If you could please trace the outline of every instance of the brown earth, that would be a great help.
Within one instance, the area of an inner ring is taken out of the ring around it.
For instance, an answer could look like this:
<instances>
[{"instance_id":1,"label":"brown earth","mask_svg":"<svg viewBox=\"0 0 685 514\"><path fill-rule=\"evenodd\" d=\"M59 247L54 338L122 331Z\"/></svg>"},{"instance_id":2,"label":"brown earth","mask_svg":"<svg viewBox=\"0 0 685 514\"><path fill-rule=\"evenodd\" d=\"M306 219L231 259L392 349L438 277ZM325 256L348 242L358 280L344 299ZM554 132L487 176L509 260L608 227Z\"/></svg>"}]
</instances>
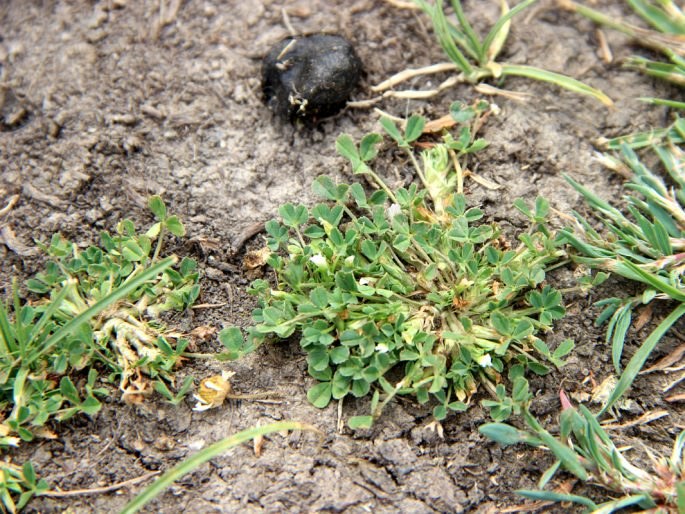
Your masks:
<instances>
[{"instance_id":1,"label":"brown earth","mask_svg":"<svg viewBox=\"0 0 685 514\"><path fill-rule=\"evenodd\" d=\"M349 167L334 151L335 137L345 131L356 137L377 128L377 115L369 109L350 109L312 129L293 128L274 119L260 99L260 58L272 44L289 34L285 14L298 34L332 30L352 40L368 73L354 99L370 98L369 86L400 70L444 61L425 17L375 0L254 1L180 0L27 1L6 0L0 4L0 110L0 206L17 193L20 201L1 219L0 286L33 275L45 262L32 243L59 231L72 240L95 243L99 232L127 216L143 226L152 221L145 205L148 195L161 194L186 223L189 239L169 250L198 259L203 273L201 302L225 307L193 310L173 320L182 329L249 324L253 300L245 293L249 281L240 267L243 248L234 247L254 224L271 218L283 202L314 202L309 185L320 173L351 181ZM149 512L497 512L523 502L512 491L533 486L551 460L545 453L520 447L502 449L481 437L476 428L489 418L477 403L466 413L447 418L442 439L430 427L430 410L408 401L394 402L370 431L337 430L338 408L316 409L307 402L306 390L311 384L303 354L295 341L266 347L236 363L190 362L182 372L199 378L227 369L235 371L234 389L241 392L277 391L283 399L271 402L243 401L205 412L193 412L191 400L175 408L156 398L138 407L123 405L116 390L94 420L82 418L56 427L60 438L27 445L11 455L17 463L30 458L53 489L70 490L106 486L170 467L204 446L247 427L288 419L311 423L324 432L323 440L307 434L269 437L259 458L247 444L189 474L147 507ZM482 206L492 220L516 225L510 205L515 198L544 195L562 212L586 209L560 176L564 171L609 199L621 196L620 180L593 161L594 139L665 124L668 112L641 104L637 97L674 94L662 85L600 59L593 25L542 3L515 23L502 59L567 73L605 91L617 104L613 111L592 100L524 79L509 79L503 87L532 95L525 103L494 97L502 112L483 129L491 146L477 157L479 175L504 186L494 191L469 182L469 202ZM610 358L591 302L604 295L621 294L627 285L612 282L587 297L567 296L568 317L547 338L552 344L572 336L578 347L562 372L533 382L536 413L551 427L557 418L559 383L570 393L591 392L590 376L599 381L611 373ZM628 416L664 407L671 414L666 420L622 432L627 441L644 441L660 449L685 422L681 410L665 402L659 390L667 378L651 374L640 379L632 394L637 406ZM141 489L137 486L112 493L31 501L28 512L117 512ZM415 112L434 118L444 115L453 100L471 101L479 96L470 86L459 86L427 101L383 101L379 107L399 117ZM464 1L468 13L484 27L496 17L498 2ZM617 61L635 51L621 36L606 33ZM386 158L380 171L392 180L407 173L404 163ZM365 412L366 401L345 403L342 418ZM415 79L410 86L425 89L446 76ZM619 1L606 1L603 9L614 15L626 14ZM658 353L665 354L678 343L675 335L666 336ZM571 284L571 270L555 274L558 285ZM649 330L650 325L631 335L631 349ZM211 340L202 350L217 351L220 343ZM259 235L248 242L247 248L260 247ZM600 490L584 490L601 499Z\"/></svg>"}]
</instances>

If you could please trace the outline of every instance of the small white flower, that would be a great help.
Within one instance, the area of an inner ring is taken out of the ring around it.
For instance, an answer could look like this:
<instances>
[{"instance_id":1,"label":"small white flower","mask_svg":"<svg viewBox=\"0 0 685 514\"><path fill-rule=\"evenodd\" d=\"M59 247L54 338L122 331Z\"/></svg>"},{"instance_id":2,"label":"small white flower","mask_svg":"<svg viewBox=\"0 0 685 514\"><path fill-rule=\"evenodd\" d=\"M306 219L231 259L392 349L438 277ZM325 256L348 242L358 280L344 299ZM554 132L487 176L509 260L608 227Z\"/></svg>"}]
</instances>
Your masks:
<instances>
[{"instance_id":1,"label":"small white flower","mask_svg":"<svg viewBox=\"0 0 685 514\"><path fill-rule=\"evenodd\" d=\"M363 277L359 279L359 284L363 286L365 285L369 285L370 283L370 279L367 277Z\"/></svg>"},{"instance_id":2,"label":"small white flower","mask_svg":"<svg viewBox=\"0 0 685 514\"><path fill-rule=\"evenodd\" d=\"M490 105L490 109L495 116L499 115L501 112L501 108L495 103L491 103Z\"/></svg>"},{"instance_id":3,"label":"small white flower","mask_svg":"<svg viewBox=\"0 0 685 514\"><path fill-rule=\"evenodd\" d=\"M314 264L319 267L326 267L327 265L327 260L322 254L318 253L312 256L311 256L309 260Z\"/></svg>"},{"instance_id":4,"label":"small white flower","mask_svg":"<svg viewBox=\"0 0 685 514\"><path fill-rule=\"evenodd\" d=\"M401 208L399 204L393 203L387 208L386 212L386 216L391 220L402 212Z\"/></svg>"},{"instance_id":5,"label":"small white flower","mask_svg":"<svg viewBox=\"0 0 685 514\"><path fill-rule=\"evenodd\" d=\"M477 361L480 366L484 368L491 367L492 365L492 360L490 354L484 354Z\"/></svg>"},{"instance_id":6,"label":"small white flower","mask_svg":"<svg viewBox=\"0 0 685 514\"><path fill-rule=\"evenodd\" d=\"M386 353L389 351L389 347L385 344L384 343L380 343L375 347L375 351L379 353Z\"/></svg>"},{"instance_id":7,"label":"small white flower","mask_svg":"<svg viewBox=\"0 0 685 514\"><path fill-rule=\"evenodd\" d=\"M354 255L351 255L345 258L345 263L351 265L354 263Z\"/></svg>"}]
</instances>

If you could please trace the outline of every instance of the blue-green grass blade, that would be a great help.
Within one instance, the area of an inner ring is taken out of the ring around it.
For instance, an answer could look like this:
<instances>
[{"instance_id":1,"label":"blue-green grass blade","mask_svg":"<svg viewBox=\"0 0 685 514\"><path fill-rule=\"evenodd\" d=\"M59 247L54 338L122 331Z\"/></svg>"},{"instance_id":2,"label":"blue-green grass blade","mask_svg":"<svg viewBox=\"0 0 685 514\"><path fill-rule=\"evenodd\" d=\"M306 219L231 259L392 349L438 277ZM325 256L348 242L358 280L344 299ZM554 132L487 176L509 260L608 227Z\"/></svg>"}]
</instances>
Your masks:
<instances>
[{"instance_id":1,"label":"blue-green grass blade","mask_svg":"<svg viewBox=\"0 0 685 514\"><path fill-rule=\"evenodd\" d=\"M602 504L592 511L592 514L609 514L620 511L628 507L637 505L644 509L655 506L654 503L647 494L637 494L615 500Z\"/></svg>"},{"instance_id":2,"label":"blue-green grass blade","mask_svg":"<svg viewBox=\"0 0 685 514\"><path fill-rule=\"evenodd\" d=\"M27 327L24 325L21 314L21 303L17 288L13 287L13 293L12 297L14 312L14 333L18 349L21 356L25 356L28 346Z\"/></svg>"},{"instance_id":3,"label":"blue-green grass blade","mask_svg":"<svg viewBox=\"0 0 685 514\"><path fill-rule=\"evenodd\" d=\"M599 437L600 439L607 447L614 448L614 444L613 443L604 429L597 420L597 417L586 407L582 403L578 407L580 412L585 419L587 426L591 428L595 435Z\"/></svg>"},{"instance_id":4,"label":"blue-green grass blade","mask_svg":"<svg viewBox=\"0 0 685 514\"><path fill-rule=\"evenodd\" d=\"M685 512L685 481L681 481L676 484L676 489L677 497L676 502L679 514Z\"/></svg>"},{"instance_id":5,"label":"blue-green grass blade","mask_svg":"<svg viewBox=\"0 0 685 514\"><path fill-rule=\"evenodd\" d=\"M613 101L605 94L601 91L568 76L553 72L530 66L510 64L502 64L501 67L503 75L519 76L550 83L558 86L564 89L580 94L592 97L599 101L607 107L613 106Z\"/></svg>"},{"instance_id":6,"label":"blue-green grass blade","mask_svg":"<svg viewBox=\"0 0 685 514\"><path fill-rule=\"evenodd\" d=\"M606 403L602 408L599 415L602 415L616 403L631 386L637 376L642 369L649 356L658 343L673 324L685 314L685 303L681 303L662 321L648 337L630 360L625 370L621 376Z\"/></svg>"},{"instance_id":7,"label":"blue-green grass blade","mask_svg":"<svg viewBox=\"0 0 685 514\"><path fill-rule=\"evenodd\" d=\"M588 475L578 455L573 449L563 444L542 427L532 414L525 412L524 414L526 423L532 428L536 436L554 455L561 463L567 471L573 474L578 478L584 481L588 479Z\"/></svg>"},{"instance_id":8,"label":"blue-green grass blade","mask_svg":"<svg viewBox=\"0 0 685 514\"><path fill-rule=\"evenodd\" d=\"M682 159L679 153L677 154L673 149L663 146L657 146L653 148L659 157L663 165L671 177L678 185L681 192L685 189L685 171L681 165Z\"/></svg>"},{"instance_id":9,"label":"blue-green grass blade","mask_svg":"<svg viewBox=\"0 0 685 514\"><path fill-rule=\"evenodd\" d=\"M544 489L549 482L553 477L559 469L561 465L561 461L556 460L543 474L538 482L538 489Z\"/></svg>"},{"instance_id":10,"label":"blue-green grass blade","mask_svg":"<svg viewBox=\"0 0 685 514\"><path fill-rule=\"evenodd\" d=\"M589 508L593 511L598 507L593 501L588 498L576 495L560 493L549 491L517 490L516 493L528 499L557 502L570 502L579 504Z\"/></svg>"},{"instance_id":11,"label":"blue-green grass blade","mask_svg":"<svg viewBox=\"0 0 685 514\"><path fill-rule=\"evenodd\" d=\"M282 431L296 430L319 431L310 425L297 422L285 421L248 429L240 432L213 444L193 455L168 471L158 478L140 494L124 507L120 514L131 514L135 513L184 475L194 470L199 466L236 446L260 436Z\"/></svg>"},{"instance_id":12,"label":"blue-green grass blade","mask_svg":"<svg viewBox=\"0 0 685 514\"><path fill-rule=\"evenodd\" d=\"M592 208L601 212L615 220L625 218L623 214L617 209L612 206L589 189L582 185L566 174L562 175L570 185L579 193L580 193Z\"/></svg>"},{"instance_id":13,"label":"blue-green grass blade","mask_svg":"<svg viewBox=\"0 0 685 514\"><path fill-rule=\"evenodd\" d=\"M634 208L629 208L629 209L637 221L641 229L643 235L658 253L655 255L660 256L671 255L673 251L667 231L658 221L654 222L651 222L644 216Z\"/></svg>"},{"instance_id":14,"label":"blue-green grass blade","mask_svg":"<svg viewBox=\"0 0 685 514\"><path fill-rule=\"evenodd\" d=\"M474 53L468 44L465 35L458 30L459 29L447 20L447 23L449 34L461 50L466 53L469 57L475 61L478 61L478 55ZM433 19L433 11L435 7L424 0L412 0L422 11Z\"/></svg>"},{"instance_id":15,"label":"blue-green grass blade","mask_svg":"<svg viewBox=\"0 0 685 514\"><path fill-rule=\"evenodd\" d=\"M630 197L629 201L637 207L641 212L651 214L653 217L656 223L660 224L666 233L670 236L676 238L682 238L683 234L678 225L674 220L671 214L661 206L651 201L649 202L645 202L634 197ZM668 245L671 246L670 240Z\"/></svg>"},{"instance_id":16,"label":"blue-green grass blade","mask_svg":"<svg viewBox=\"0 0 685 514\"><path fill-rule=\"evenodd\" d=\"M675 465L679 467L683 465L683 451L685 448L685 429L679 433L674 443L672 452L671 457L671 462Z\"/></svg>"},{"instance_id":17,"label":"blue-green grass blade","mask_svg":"<svg viewBox=\"0 0 685 514\"><path fill-rule=\"evenodd\" d=\"M577 250L586 256L595 259L599 259L603 260L611 257L611 254L596 246L590 244L578 237L569 229L564 229L561 234L562 240L573 246Z\"/></svg>"},{"instance_id":18,"label":"blue-green grass blade","mask_svg":"<svg viewBox=\"0 0 685 514\"><path fill-rule=\"evenodd\" d=\"M621 374L621 368L620 361L623 351L626 335L631 323L632 315L632 303L627 303L615 312L611 319L610 326L607 331L607 343L611 342L612 356L613 364L617 374Z\"/></svg>"}]
</instances>

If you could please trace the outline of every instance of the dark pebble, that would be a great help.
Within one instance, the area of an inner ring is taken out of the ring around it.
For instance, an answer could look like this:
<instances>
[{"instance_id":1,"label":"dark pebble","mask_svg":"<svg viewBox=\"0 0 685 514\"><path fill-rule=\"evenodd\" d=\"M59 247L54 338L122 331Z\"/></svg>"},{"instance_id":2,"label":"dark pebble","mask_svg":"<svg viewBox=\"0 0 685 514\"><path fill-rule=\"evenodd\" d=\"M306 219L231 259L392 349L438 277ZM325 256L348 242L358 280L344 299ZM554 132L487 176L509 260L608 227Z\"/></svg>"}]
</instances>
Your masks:
<instances>
[{"instance_id":1,"label":"dark pebble","mask_svg":"<svg viewBox=\"0 0 685 514\"><path fill-rule=\"evenodd\" d=\"M343 107L359 80L362 69L362 64L350 43L340 35L316 34L307 36L288 37L274 46L264 58L262 70L262 86L267 105L280 117L291 120L300 119L316 120L336 113Z\"/></svg>"}]
</instances>

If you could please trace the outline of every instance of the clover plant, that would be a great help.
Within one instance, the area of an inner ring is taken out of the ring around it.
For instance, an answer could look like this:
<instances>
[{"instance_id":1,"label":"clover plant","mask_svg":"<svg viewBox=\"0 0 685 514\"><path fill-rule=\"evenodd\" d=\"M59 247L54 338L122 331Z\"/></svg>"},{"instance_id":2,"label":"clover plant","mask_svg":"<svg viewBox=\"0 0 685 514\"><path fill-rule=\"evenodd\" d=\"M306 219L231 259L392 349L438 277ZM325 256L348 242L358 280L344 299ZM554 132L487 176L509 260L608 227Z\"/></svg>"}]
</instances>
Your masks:
<instances>
[{"instance_id":1,"label":"clover plant","mask_svg":"<svg viewBox=\"0 0 685 514\"><path fill-rule=\"evenodd\" d=\"M308 398L316 407L325 407L331 400L372 395L371 415L351 418L350 427L368 427L394 395L414 395L421 404L435 399L434 416L440 421L451 411L462 411L481 383L494 391L507 365L514 362L541 374L549 370L540 357L557 366L573 344L567 340L554 353L538 335L551 330L553 322L564 315L561 293L545 282L547 267L559 262L565 255L547 224L549 204L540 197L531 209L519 200L514 204L528 218L529 228L513 240L496 224L485 220L483 210L469 205L466 195L455 192L463 182L463 167L471 154L487 145L472 131L489 108L483 101L474 106L454 105L451 113L462 125L458 138L448 135L415 157L413 143L422 135L425 119L412 115L403 133L389 118L380 123L413 164L420 183L394 189L371 168L383 136L373 133L364 136L358 146L348 134L337 138L337 151L351 161L354 173L367 177L377 189L368 192L361 183L337 184L324 175L315 180L312 189L326 201L309 208L304 205L285 204L279 210L280 219L267 222L269 256L268 263L275 273L276 285L257 279L249 289L259 299L248 341L255 345L269 339L298 338L307 356L309 374L318 381L308 392Z\"/></svg>"}]
</instances>

